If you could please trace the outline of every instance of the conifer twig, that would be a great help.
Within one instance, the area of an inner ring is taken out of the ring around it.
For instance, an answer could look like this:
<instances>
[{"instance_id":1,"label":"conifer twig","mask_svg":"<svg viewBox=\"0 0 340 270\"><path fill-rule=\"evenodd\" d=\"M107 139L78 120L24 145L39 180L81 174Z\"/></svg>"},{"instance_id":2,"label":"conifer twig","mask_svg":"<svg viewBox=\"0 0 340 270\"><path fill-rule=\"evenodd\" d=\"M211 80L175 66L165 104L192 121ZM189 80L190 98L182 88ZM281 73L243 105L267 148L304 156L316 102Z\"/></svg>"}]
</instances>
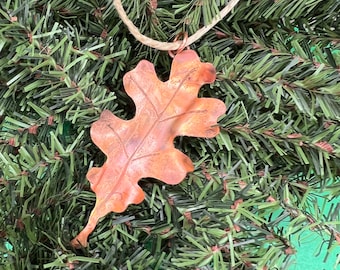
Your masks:
<instances>
[{"instance_id":1,"label":"conifer twig","mask_svg":"<svg viewBox=\"0 0 340 270\"><path fill-rule=\"evenodd\" d=\"M226 6L213 18L210 24L205 26L200 29L194 34L187 39L186 44L183 44L183 41L181 40L173 42L161 42L153 39L141 34L139 30L128 17L122 5L121 0L113 0L114 5L120 17L125 24L128 28L131 34L139 41L145 45L159 50L168 51L174 51L184 45L188 46L193 43L199 39L211 29L227 15L236 5L240 0L230 0Z\"/></svg>"}]
</instances>

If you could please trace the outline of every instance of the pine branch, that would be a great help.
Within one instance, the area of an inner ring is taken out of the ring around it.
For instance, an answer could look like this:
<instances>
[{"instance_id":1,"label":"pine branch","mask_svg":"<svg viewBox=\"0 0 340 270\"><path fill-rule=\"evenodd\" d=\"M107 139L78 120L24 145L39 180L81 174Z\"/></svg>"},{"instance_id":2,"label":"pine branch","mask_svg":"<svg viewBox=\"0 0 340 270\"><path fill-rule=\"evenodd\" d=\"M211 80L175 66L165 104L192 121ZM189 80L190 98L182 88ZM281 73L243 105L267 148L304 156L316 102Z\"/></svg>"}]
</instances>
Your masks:
<instances>
[{"instance_id":1,"label":"pine branch","mask_svg":"<svg viewBox=\"0 0 340 270\"><path fill-rule=\"evenodd\" d=\"M195 160L195 170L180 186L168 186L151 179L145 179L140 182L146 193L146 200L140 205L134 205L122 214L113 214L102 220L90 238L89 248L81 251L72 250L68 243L83 226L94 203L94 196L85 177L88 167L102 165L104 158L89 138L89 127L105 108L124 119L133 118L134 106L122 90L122 76L144 58L152 61L163 80L168 77L171 60L166 52L160 52L140 44L133 38L120 20L111 2L106 0L88 1L23 1L0 2L0 268L9 269L43 268L48 269L194 269L274 269L289 269L300 242L304 241L306 231L321 236L323 241L317 250L328 250L323 260L332 261L331 253L339 246L339 187L340 123L339 98L340 64L339 1L316 1L240 1L234 12L192 46L204 61L211 61L218 71L218 78L215 84L202 90L200 95L219 98L229 106L226 114L220 119L221 135L214 140L183 138L176 140L176 146ZM228 3L224 0L209 1L157 0L157 8L151 8L149 0L122 1L129 17L143 34L162 41L171 41L179 32L187 31L190 35L207 23Z\"/></svg>"}]
</instances>

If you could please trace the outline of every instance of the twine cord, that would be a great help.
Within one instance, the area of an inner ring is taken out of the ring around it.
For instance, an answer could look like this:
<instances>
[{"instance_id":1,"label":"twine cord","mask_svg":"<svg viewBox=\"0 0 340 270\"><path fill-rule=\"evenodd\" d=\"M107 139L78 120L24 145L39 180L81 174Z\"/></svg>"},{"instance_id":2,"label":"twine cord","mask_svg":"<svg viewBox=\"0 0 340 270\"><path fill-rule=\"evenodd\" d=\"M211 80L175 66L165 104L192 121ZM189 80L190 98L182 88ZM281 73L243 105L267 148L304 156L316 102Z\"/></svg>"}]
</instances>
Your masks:
<instances>
[{"instance_id":1,"label":"twine cord","mask_svg":"<svg viewBox=\"0 0 340 270\"><path fill-rule=\"evenodd\" d=\"M158 41L141 34L139 30L128 17L122 5L121 0L113 0L113 3L121 19L128 28L131 34L139 41L143 44L156 49L164 51L175 51L179 48L183 46L183 42L182 40L171 42L164 42ZM210 30L228 14L236 5L240 0L230 0L226 6L214 17L209 25L205 26L200 29L194 34L189 37L188 38L184 46L188 46L195 42L199 39Z\"/></svg>"}]
</instances>

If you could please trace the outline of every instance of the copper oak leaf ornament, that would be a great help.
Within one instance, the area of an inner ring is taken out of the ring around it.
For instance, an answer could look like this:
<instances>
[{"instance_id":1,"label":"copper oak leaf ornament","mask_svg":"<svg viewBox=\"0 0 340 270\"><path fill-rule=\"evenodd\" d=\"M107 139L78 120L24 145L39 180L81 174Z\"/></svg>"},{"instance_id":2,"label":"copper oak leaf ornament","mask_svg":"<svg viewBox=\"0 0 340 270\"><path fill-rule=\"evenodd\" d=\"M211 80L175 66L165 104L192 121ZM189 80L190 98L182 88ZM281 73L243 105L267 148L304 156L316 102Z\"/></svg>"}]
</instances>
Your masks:
<instances>
[{"instance_id":1,"label":"copper oak leaf ornament","mask_svg":"<svg viewBox=\"0 0 340 270\"><path fill-rule=\"evenodd\" d=\"M92 124L90 132L93 141L108 158L102 167L93 167L88 171L87 176L92 189L96 194L96 204L90 215L87 225L70 243L75 247L87 246L87 238L94 229L99 219L112 211L119 213L125 211L129 204L140 204L144 199L145 195L138 182L141 178L152 177L160 180L167 184L178 184L184 179L187 173L193 171L194 167L190 158L174 147L173 141L176 136L189 136L209 138L215 137L219 132L217 121L218 117L225 113L226 107L222 101L214 98L197 98L198 92L201 86L215 81L216 73L214 66L209 63L201 63L197 53L189 49L181 52L174 57L169 80L165 82L160 81L157 77L153 64L145 60L140 61L136 68L125 74L123 81L127 94L134 100L136 107L136 113L134 118L130 120L122 120L107 110L103 111L99 119Z\"/></svg>"}]
</instances>

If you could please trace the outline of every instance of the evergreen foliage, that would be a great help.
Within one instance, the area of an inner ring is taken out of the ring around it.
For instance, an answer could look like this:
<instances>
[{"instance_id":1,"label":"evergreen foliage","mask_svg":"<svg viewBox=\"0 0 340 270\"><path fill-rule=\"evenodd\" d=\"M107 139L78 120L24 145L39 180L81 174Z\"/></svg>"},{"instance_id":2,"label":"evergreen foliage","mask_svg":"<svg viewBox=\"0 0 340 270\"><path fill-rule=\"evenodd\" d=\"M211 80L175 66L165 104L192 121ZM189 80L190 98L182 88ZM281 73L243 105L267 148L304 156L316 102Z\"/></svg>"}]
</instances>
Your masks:
<instances>
[{"instance_id":1,"label":"evergreen foliage","mask_svg":"<svg viewBox=\"0 0 340 270\"><path fill-rule=\"evenodd\" d=\"M195 161L195 170L178 186L169 186L152 179L145 179L140 182L147 196L143 204L130 206L123 214L111 213L99 223L89 240L89 247L82 250L73 250L68 243L85 224L95 200L85 176L89 167L102 165L105 157L89 139L89 126L107 108L123 119L133 118L134 105L122 89L122 76L142 59L147 59L155 64L158 74L165 80L169 73L171 59L168 54L144 46L134 39L120 20L110 0L6 0L0 2L0 269L265 269L286 269L293 261L294 247L290 240L308 230L324 236L324 247L330 252L340 244L340 184L340 1L329 0L253 1L241 0L235 11L191 47L197 51L203 61L212 62L218 71L217 82L200 90L201 96L212 96L224 100L229 109L220 120L221 133L216 139L178 138L175 145ZM170 41L180 32L185 31L190 35L206 24L227 4L227 0L158 0L158 9L152 9L149 0L124 0L123 4L129 16L142 33L157 40ZM331 205L330 210L325 208L326 203Z\"/></svg>"}]
</instances>

